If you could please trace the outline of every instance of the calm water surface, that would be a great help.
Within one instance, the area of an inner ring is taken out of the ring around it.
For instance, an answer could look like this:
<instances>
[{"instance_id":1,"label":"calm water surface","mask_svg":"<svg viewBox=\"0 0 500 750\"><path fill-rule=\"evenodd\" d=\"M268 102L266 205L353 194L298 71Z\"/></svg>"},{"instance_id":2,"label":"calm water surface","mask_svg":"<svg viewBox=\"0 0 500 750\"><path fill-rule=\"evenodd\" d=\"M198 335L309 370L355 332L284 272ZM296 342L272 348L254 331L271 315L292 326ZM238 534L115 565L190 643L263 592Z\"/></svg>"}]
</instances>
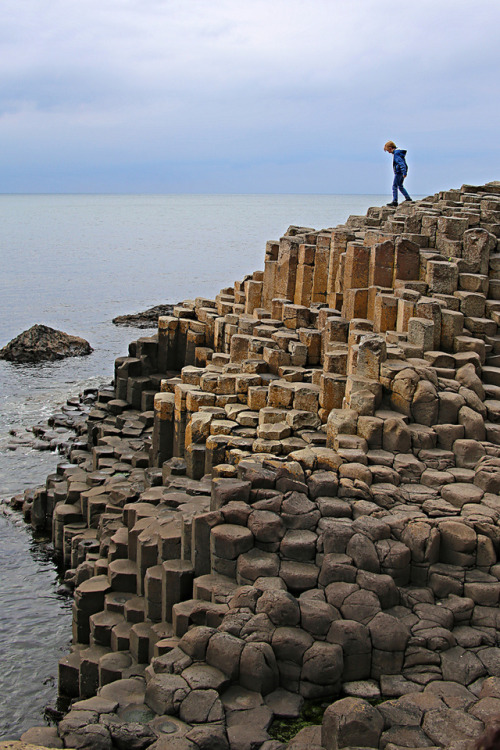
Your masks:
<instances>
[{"instance_id":1,"label":"calm water surface","mask_svg":"<svg viewBox=\"0 0 500 750\"><path fill-rule=\"evenodd\" d=\"M153 305L202 296L212 297L221 289L264 265L265 241L279 238L291 223L321 229L343 223L350 214L364 214L369 206L385 204L388 196L287 195L0 195L0 347L37 322L87 338L95 350L90 356L44 365L15 365L0 360L0 500L41 483L61 459L57 455L25 449L8 450L9 430L21 431L55 412L67 397L111 379L114 358L127 353L128 342L149 332L115 327L110 321L116 315L140 311ZM44 546L37 543L18 516L0 513L0 697L0 739L16 738L28 727L43 723L43 707L54 700L58 658L67 651L71 635L71 613L67 602L56 595L57 573Z\"/></svg>"},{"instance_id":2,"label":"calm water surface","mask_svg":"<svg viewBox=\"0 0 500 750\"><path fill-rule=\"evenodd\" d=\"M56 575L54 565L43 544L34 540L28 529L19 517L5 515L0 510L0 563L1 567L0 648L0 688L1 702L0 725L0 739L18 739L21 733L30 726L44 724L43 709L46 704L53 701L56 693L58 659L68 651L71 637L71 600L58 596Z\"/></svg>"}]
</instances>

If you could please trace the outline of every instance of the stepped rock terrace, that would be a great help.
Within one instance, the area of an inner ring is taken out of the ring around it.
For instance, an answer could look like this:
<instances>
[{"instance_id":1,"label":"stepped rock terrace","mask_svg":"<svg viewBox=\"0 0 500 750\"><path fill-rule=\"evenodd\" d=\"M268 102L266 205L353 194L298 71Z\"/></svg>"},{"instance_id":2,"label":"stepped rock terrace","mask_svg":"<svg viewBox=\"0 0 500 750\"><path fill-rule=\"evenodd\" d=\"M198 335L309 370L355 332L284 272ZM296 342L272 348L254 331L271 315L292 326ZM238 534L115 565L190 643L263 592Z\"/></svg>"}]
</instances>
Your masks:
<instances>
[{"instance_id":1,"label":"stepped rock terrace","mask_svg":"<svg viewBox=\"0 0 500 750\"><path fill-rule=\"evenodd\" d=\"M67 566L66 580L74 587L72 652L59 661L59 691L73 702L57 729L35 728L22 736L51 746L167 750L303 750L434 748L467 750L489 722L500 715L500 332L500 182L448 191L397 208L371 208L365 217L351 216L343 226L319 231L293 225L280 240L266 243L265 267L209 299L187 300L158 320L158 334L131 342L128 356L116 360L114 389L102 390L69 460L41 487L24 495L24 510L35 529L52 529L53 544ZM298 718L306 700L326 703L322 724L305 728L286 744L269 735L274 720Z\"/></svg>"}]
</instances>

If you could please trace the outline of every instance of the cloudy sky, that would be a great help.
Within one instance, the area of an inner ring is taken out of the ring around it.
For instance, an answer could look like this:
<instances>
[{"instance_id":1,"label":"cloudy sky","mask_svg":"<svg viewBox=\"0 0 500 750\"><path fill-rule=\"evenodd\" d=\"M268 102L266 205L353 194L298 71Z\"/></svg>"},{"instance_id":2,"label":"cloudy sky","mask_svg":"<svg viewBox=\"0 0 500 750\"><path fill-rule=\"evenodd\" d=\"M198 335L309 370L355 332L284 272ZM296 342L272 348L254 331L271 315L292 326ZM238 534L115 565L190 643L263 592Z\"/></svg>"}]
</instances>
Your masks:
<instances>
[{"instance_id":1,"label":"cloudy sky","mask_svg":"<svg viewBox=\"0 0 500 750\"><path fill-rule=\"evenodd\" d=\"M463 184L500 179L500 85L500 0L415 0L411 3L371 0L2 0L0 11L0 192L131 192L386 193L391 179L391 160L381 149L388 138L407 149L410 172L407 187L417 195Z\"/></svg>"}]
</instances>

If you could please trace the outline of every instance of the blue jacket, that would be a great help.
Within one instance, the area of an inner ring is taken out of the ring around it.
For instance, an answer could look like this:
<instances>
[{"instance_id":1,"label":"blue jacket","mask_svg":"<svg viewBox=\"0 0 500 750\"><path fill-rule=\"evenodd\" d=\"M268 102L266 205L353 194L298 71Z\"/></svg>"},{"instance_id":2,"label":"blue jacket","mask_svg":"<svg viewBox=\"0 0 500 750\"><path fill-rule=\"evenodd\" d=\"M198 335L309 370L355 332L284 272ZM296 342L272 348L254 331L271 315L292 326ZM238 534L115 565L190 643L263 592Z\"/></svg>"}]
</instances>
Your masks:
<instances>
[{"instance_id":1,"label":"blue jacket","mask_svg":"<svg viewBox=\"0 0 500 750\"><path fill-rule=\"evenodd\" d=\"M405 176L407 175L408 169L407 164L405 158L407 151L402 149L396 149L393 153L393 169L395 174L401 174Z\"/></svg>"}]
</instances>

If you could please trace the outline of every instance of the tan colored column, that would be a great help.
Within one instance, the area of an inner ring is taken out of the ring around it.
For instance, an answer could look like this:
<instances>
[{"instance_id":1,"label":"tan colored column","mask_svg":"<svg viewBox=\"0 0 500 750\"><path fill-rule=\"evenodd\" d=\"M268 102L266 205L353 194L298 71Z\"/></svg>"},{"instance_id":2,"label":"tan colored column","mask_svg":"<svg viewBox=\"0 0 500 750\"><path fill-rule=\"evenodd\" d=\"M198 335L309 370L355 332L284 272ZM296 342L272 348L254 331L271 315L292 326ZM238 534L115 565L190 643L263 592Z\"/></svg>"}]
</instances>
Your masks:
<instances>
[{"instance_id":1,"label":"tan colored column","mask_svg":"<svg viewBox=\"0 0 500 750\"><path fill-rule=\"evenodd\" d=\"M375 300L374 313L374 330L377 332L396 331L398 304L398 300L394 295L382 294L378 294Z\"/></svg>"},{"instance_id":2,"label":"tan colored column","mask_svg":"<svg viewBox=\"0 0 500 750\"><path fill-rule=\"evenodd\" d=\"M277 263L279 248L279 242L269 241L266 243L265 262L262 297L262 304L265 309L271 309L271 302L273 298L277 296L276 289L277 267Z\"/></svg>"},{"instance_id":3,"label":"tan colored column","mask_svg":"<svg viewBox=\"0 0 500 750\"><path fill-rule=\"evenodd\" d=\"M173 456L174 432L174 410L175 398L174 394L166 392L156 393L154 400L154 421L151 450L151 464L156 467L161 467L164 462Z\"/></svg>"},{"instance_id":4,"label":"tan colored column","mask_svg":"<svg viewBox=\"0 0 500 750\"><path fill-rule=\"evenodd\" d=\"M328 274L331 249L331 236L328 234L319 234L317 238L316 251L314 266L313 284L312 293L312 302L318 302L325 303L327 299Z\"/></svg>"},{"instance_id":5,"label":"tan colored column","mask_svg":"<svg viewBox=\"0 0 500 750\"><path fill-rule=\"evenodd\" d=\"M392 283L394 270L395 248L393 242L389 240L373 246L370 253L369 270L369 285L373 286L392 287Z\"/></svg>"}]
</instances>

